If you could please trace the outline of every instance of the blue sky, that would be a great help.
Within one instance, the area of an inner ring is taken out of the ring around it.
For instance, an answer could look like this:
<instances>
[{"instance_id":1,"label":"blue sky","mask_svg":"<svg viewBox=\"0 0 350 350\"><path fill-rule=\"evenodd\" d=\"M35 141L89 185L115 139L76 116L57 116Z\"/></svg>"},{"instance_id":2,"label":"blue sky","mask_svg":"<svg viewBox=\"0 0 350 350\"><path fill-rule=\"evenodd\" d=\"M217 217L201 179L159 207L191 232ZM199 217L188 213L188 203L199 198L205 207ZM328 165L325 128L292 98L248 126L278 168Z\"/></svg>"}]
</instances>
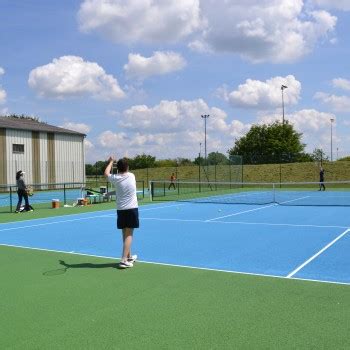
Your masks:
<instances>
[{"instance_id":1,"label":"blue sky","mask_svg":"<svg viewBox=\"0 0 350 350\"><path fill-rule=\"evenodd\" d=\"M158 158L196 157L204 140L204 126L200 114L208 114L208 152L215 151L226 152L253 124L281 120L281 84L289 86L284 91L286 119L301 133L309 151L320 147L330 156L331 142L331 119L335 119L332 125L333 158L350 155L350 42L350 0L331 1L327 0L151 0L0 0L0 111L2 115L14 113L37 116L43 121L86 133L86 157L89 162L105 158L110 154L120 157L145 153L154 155Z\"/></svg>"}]
</instances>

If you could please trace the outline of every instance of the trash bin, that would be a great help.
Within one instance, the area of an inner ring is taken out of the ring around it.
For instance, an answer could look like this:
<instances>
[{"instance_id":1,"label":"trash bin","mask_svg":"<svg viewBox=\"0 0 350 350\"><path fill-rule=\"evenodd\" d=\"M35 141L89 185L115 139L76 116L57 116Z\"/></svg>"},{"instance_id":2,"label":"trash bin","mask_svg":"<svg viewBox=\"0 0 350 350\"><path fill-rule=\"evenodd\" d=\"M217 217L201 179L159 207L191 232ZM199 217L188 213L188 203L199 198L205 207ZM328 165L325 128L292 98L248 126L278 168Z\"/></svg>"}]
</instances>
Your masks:
<instances>
[{"instance_id":1,"label":"trash bin","mask_svg":"<svg viewBox=\"0 0 350 350\"><path fill-rule=\"evenodd\" d=\"M60 206L60 200L58 199L52 199L52 208L55 209L59 208Z\"/></svg>"},{"instance_id":2,"label":"trash bin","mask_svg":"<svg viewBox=\"0 0 350 350\"><path fill-rule=\"evenodd\" d=\"M100 193L103 194L107 193L107 187L105 186L101 186L100 189Z\"/></svg>"}]
</instances>

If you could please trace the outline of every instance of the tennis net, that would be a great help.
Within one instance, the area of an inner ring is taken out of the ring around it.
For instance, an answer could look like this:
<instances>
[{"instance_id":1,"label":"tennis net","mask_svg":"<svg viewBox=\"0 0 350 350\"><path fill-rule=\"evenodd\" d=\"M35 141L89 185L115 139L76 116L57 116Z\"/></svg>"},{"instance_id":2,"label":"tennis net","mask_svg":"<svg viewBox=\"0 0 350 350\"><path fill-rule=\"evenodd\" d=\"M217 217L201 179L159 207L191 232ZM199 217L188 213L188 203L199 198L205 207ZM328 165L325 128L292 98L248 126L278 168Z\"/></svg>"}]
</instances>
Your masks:
<instances>
[{"instance_id":1,"label":"tennis net","mask_svg":"<svg viewBox=\"0 0 350 350\"><path fill-rule=\"evenodd\" d=\"M172 185L170 181L150 181L150 196L152 201L184 201L202 203L241 204L250 204L261 205L274 203L282 205L303 206L350 206L350 181L325 182L325 190L320 191L320 182L259 183L215 182L196 182L178 181Z\"/></svg>"}]
</instances>

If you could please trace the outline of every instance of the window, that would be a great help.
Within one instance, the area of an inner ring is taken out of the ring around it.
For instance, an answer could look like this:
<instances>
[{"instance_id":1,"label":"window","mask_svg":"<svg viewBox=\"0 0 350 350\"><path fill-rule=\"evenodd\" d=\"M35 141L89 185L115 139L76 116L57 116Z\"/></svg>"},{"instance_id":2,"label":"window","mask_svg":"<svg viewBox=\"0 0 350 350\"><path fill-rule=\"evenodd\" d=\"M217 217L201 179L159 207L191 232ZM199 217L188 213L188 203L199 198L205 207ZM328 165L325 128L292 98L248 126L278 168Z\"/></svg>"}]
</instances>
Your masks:
<instances>
[{"instance_id":1,"label":"window","mask_svg":"<svg viewBox=\"0 0 350 350\"><path fill-rule=\"evenodd\" d=\"M13 153L20 154L24 154L24 144L13 144Z\"/></svg>"}]
</instances>

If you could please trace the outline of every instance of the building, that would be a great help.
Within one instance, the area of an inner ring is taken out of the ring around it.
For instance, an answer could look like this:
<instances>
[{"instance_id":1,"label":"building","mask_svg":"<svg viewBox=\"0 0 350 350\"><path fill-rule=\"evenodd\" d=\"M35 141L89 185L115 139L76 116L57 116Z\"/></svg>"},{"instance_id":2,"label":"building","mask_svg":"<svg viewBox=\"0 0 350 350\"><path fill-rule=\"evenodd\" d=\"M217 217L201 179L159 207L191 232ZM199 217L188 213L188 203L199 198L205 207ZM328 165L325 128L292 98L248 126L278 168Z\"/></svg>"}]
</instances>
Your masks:
<instances>
[{"instance_id":1,"label":"building","mask_svg":"<svg viewBox=\"0 0 350 350\"><path fill-rule=\"evenodd\" d=\"M26 171L26 182L29 184L43 184L85 182L85 164L84 139L86 135L78 132L54 126L30 118L14 117L0 117L0 184L15 184L15 175L18 170Z\"/></svg>"}]
</instances>

